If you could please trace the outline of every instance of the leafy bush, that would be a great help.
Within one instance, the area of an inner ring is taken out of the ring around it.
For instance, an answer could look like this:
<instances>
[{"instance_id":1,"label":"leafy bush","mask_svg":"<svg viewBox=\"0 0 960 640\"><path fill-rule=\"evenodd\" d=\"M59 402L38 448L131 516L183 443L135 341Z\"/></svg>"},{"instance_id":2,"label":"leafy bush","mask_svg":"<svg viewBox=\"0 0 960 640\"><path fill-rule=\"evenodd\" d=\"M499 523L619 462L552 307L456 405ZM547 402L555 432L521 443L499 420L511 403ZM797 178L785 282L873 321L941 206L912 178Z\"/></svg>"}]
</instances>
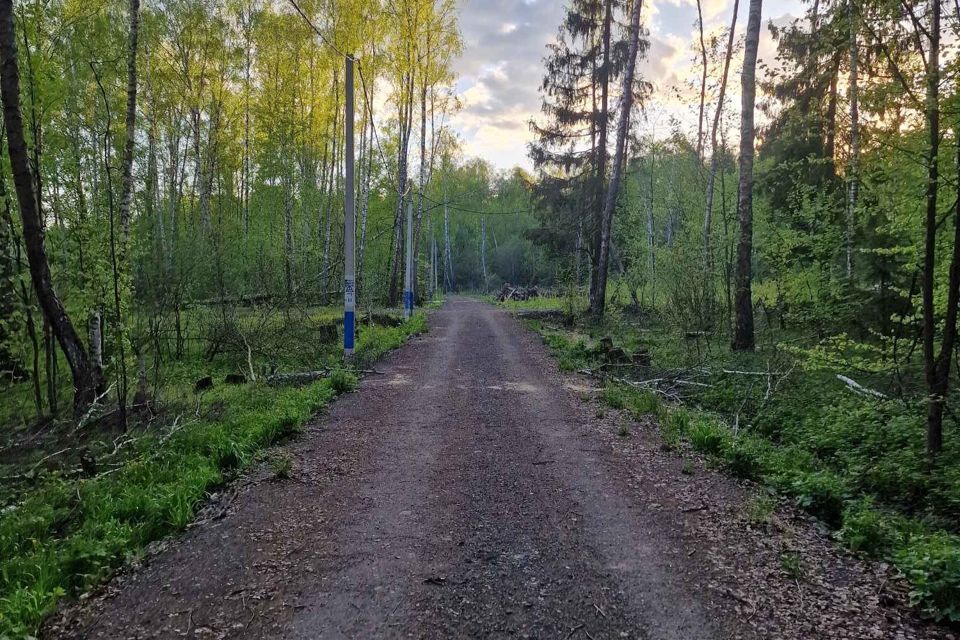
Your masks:
<instances>
[{"instance_id":1,"label":"leafy bush","mask_svg":"<svg viewBox=\"0 0 960 640\"><path fill-rule=\"evenodd\" d=\"M358 382L357 377L351 372L341 369L334 369L330 375L330 383L333 390L338 394L350 392L356 389Z\"/></svg>"},{"instance_id":2,"label":"leafy bush","mask_svg":"<svg viewBox=\"0 0 960 640\"><path fill-rule=\"evenodd\" d=\"M746 479L758 479L762 476L764 469L763 458L766 453L766 448L758 438L741 435L733 440L724 452L724 458L728 468L735 476Z\"/></svg>"},{"instance_id":3,"label":"leafy bush","mask_svg":"<svg viewBox=\"0 0 960 640\"><path fill-rule=\"evenodd\" d=\"M271 460L271 468L275 479L289 479L292 469L292 460L290 456L285 454L281 454L274 456Z\"/></svg>"},{"instance_id":4,"label":"leafy bush","mask_svg":"<svg viewBox=\"0 0 960 640\"><path fill-rule=\"evenodd\" d=\"M856 501L848 505L842 514L842 526L837 535L852 550L873 557L885 557L892 549L897 540L897 532L891 524L891 515L878 510L869 498Z\"/></svg>"},{"instance_id":5,"label":"leafy bush","mask_svg":"<svg viewBox=\"0 0 960 640\"><path fill-rule=\"evenodd\" d=\"M729 431L723 426L708 418L698 418L690 427L688 436L694 449L702 453L710 455L721 455L727 447L730 439Z\"/></svg>"},{"instance_id":6,"label":"leafy bush","mask_svg":"<svg viewBox=\"0 0 960 640\"><path fill-rule=\"evenodd\" d=\"M943 534L936 534L916 539L895 554L895 560L900 570L911 583L910 599L912 604L919 607L925 615L936 620L948 620L952 622L960 622L960 537Z\"/></svg>"},{"instance_id":7,"label":"leafy bush","mask_svg":"<svg viewBox=\"0 0 960 640\"><path fill-rule=\"evenodd\" d=\"M795 473L790 486L790 492L794 495L797 505L819 518L832 527L836 527L841 524L843 512L848 491L843 479L827 470L810 473Z\"/></svg>"}]
</instances>

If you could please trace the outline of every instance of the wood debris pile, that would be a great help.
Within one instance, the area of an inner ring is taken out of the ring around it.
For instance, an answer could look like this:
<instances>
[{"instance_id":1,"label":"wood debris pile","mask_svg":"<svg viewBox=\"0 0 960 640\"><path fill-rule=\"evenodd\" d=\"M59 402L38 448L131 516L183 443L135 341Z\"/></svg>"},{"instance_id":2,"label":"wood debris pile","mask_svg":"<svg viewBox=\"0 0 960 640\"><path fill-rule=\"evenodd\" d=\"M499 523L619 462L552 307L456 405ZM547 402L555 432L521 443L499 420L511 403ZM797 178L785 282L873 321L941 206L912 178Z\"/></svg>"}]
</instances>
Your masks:
<instances>
[{"instance_id":1,"label":"wood debris pile","mask_svg":"<svg viewBox=\"0 0 960 640\"><path fill-rule=\"evenodd\" d=\"M541 296L536 286L525 287L520 285L513 285L509 283L505 283L498 294L497 299L500 302L513 300L523 301Z\"/></svg>"}]
</instances>

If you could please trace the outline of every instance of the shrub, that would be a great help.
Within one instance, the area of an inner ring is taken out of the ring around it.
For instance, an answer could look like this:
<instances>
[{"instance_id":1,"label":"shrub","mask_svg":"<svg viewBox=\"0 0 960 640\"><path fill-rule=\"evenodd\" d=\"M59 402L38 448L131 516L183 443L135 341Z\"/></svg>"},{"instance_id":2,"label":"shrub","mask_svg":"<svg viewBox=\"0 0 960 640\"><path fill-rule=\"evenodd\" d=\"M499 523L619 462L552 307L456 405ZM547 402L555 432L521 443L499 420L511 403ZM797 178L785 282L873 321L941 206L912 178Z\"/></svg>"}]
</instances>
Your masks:
<instances>
[{"instance_id":1,"label":"shrub","mask_svg":"<svg viewBox=\"0 0 960 640\"><path fill-rule=\"evenodd\" d=\"M772 496L761 493L755 496L748 505L747 512L747 517L749 522L754 525L767 525L771 520L776 509L777 501Z\"/></svg>"},{"instance_id":2,"label":"shrub","mask_svg":"<svg viewBox=\"0 0 960 640\"><path fill-rule=\"evenodd\" d=\"M286 454L277 454L271 460L271 468L275 479L287 479L290 477L292 469L292 460L290 456Z\"/></svg>"},{"instance_id":3,"label":"shrub","mask_svg":"<svg viewBox=\"0 0 960 640\"><path fill-rule=\"evenodd\" d=\"M631 390L630 398L631 400L629 407L632 412L637 416L650 415L656 415L660 410L661 405L660 400L653 392Z\"/></svg>"},{"instance_id":4,"label":"shrub","mask_svg":"<svg viewBox=\"0 0 960 640\"><path fill-rule=\"evenodd\" d=\"M798 505L834 528L838 527L841 523L847 489L843 480L837 475L827 471L800 473L796 474L790 488Z\"/></svg>"},{"instance_id":5,"label":"shrub","mask_svg":"<svg viewBox=\"0 0 960 640\"><path fill-rule=\"evenodd\" d=\"M603 401L609 406L614 409L625 409L628 403L626 393L626 389L621 385L608 385L603 388L602 395Z\"/></svg>"},{"instance_id":6,"label":"shrub","mask_svg":"<svg viewBox=\"0 0 960 640\"><path fill-rule=\"evenodd\" d=\"M896 529L890 524L892 515L881 512L875 506L872 500L867 498L856 501L847 506L842 515L842 526L837 535L851 550L873 557L885 557L891 550L896 540Z\"/></svg>"},{"instance_id":7,"label":"shrub","mask_svg":"<svg viewBox=\"0 0 960 640\"><path fill-rule=\"evenodd\" d=\"M947 620L960 623L960 537L940 533L916 538L896 553L895 560L900 570L911 583L910 598L911 604L919 607L924 615L938 621Z\"/></svg>"},{"instance_id":8,"label":"shrub","mask_svg":"<svg viewBox=\"0 0 960 640\"><path fill-rule=\"evenodd\" d=\"M357 377L351 372L340 369L336 369L331 372L329 379L330 385L334 392L340 394L350 392L356 389L358 382Z\"/></svg>"},{"instance_id":9,"label":"shrub","mask_svg":"<svg viewBox=\"0 0 960 640\"><path fill-rule=\"evenodd\" d=\"M710 455L719 455L727 448L729 440L729 431L721 425L707 418L699 418L691 426L689 432L689 439L694 449L702 453Z\"/></svg>"}]
</instances>

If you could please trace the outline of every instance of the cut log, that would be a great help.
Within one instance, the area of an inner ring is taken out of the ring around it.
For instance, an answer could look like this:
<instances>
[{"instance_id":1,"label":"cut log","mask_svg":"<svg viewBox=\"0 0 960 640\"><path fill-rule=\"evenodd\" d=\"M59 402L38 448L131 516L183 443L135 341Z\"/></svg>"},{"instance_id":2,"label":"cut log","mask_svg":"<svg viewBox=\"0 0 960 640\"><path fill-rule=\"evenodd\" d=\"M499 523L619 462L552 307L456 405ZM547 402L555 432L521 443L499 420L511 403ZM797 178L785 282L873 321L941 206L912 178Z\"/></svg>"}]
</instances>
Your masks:
<instances>
[{"instance_id":1,"label":"cut log","mask_svg":"<svg viewBox=\"0 0 960 640\"><path fill-rule=\"evenodd\" d=\"M501 302L512 300L522 301L537 297L541 294L536 286L525 287L523 286L515 286L509 283L505 283L497 296L497 300Z\"/></svg>"}]
</instances>

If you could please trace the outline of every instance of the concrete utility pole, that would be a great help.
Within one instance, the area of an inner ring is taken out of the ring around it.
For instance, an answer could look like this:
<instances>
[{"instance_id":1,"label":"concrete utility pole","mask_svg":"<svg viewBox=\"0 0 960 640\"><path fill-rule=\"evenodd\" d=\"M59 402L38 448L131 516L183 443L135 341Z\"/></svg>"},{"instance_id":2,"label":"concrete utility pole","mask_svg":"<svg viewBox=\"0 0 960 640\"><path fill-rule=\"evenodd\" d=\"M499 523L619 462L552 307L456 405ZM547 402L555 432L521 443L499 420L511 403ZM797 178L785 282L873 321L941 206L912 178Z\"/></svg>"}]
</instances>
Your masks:
<instances>
[{"instance_id":1,"label":"concrete utility pole","mask_svg":"<svg viewBox=\"0 0 960 640\"><path fill-rule=\"evenodd\" d=\"M406 258L405 283L403 299L404 303L404 318L409 319L413 313L413 198L411 194L407 209L406 232Z\"/></svg>"},{"instance_id":2,"label":"concrete utility pole","mask_svg":"<svg viewBox=\"0 0 960 640\"><path fill-rule=\"evenodd\" d=\"M347 54L345 58L346 71L345 76L346 93L345 108L345 188L344 192L345 206L344 255L344 356L347 360L354 353L355 333L355 304L356 280L355 267L355 187L354 164L354 95L353 58Z\"/></svg>"}]
</instances>

